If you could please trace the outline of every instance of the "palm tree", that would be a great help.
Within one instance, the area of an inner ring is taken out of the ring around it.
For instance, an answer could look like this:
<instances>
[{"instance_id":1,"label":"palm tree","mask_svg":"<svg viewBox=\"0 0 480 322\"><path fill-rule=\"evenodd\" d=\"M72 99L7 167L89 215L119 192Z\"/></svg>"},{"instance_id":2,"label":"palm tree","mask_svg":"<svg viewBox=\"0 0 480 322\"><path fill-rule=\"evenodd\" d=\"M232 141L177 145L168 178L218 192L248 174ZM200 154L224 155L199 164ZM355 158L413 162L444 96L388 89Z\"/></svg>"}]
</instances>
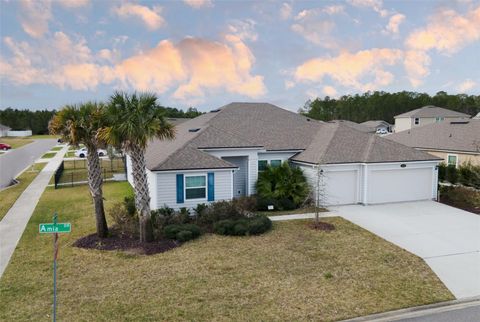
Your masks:
<instances>
[{"instance_id":1,"label":"palm tree","mask_svg":"<svg viewBox=\"0 0 480 322\"><path fill-rule=\"evenodd\" d=\"M94 205L97 235L101 238L107 237L108 231L103 202L102 181L102 172L99 158L97 151L101 143L98 137L98 131L102 126L105 107L103 103L90 102L78 105L67 105L54 115L49 124L49 130L51 134L61 135L65 141L71 145L77 146L82 143L87 149L87 160L88 182Z\"/></svg>"},{"instance_id":2,"label":"palm tree","mask_svg":"<svg viewBox=\"0 0 480 322\"><path fill-rule=\"evenodd\" d=\"M150 197L146 172L146 167L145 152L148 142L155 138L162 139L173 139L175 136L174 126L166 121L161 110L156 107L157 98L154 94L148 93L138 93L129 94L122 92L116 92L111 96L107 111L107 125L101 131L100 136L108 143L114 146L122 147L126 153L130 156L132 163L132 172L134 184L135 198L135 205L139 214L140 228L140 241L145 242L153 240L152 228L150 222Z\"/></svg>"}]
</instances>

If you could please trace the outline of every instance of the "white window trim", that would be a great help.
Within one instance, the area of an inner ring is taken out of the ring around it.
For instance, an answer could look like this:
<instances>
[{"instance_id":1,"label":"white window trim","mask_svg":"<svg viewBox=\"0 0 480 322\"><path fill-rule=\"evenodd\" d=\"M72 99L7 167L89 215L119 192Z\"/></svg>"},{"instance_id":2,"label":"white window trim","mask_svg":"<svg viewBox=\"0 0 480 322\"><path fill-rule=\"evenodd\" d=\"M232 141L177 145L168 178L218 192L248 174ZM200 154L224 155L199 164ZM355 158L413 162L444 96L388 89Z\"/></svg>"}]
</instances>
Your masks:
<instances>
[{"instance_id":1,"label":"white window trim","mask_svg":"<svg viewBox=\"0 0 480 322\"><path fill-rule=\"evenodd\" d=\"M449 161L450 156L454 156L456 161L455 166L457 169L458 165L458 160L459 162L458 154L447 154L447 167L449 164L450 166Z\"/></svg>"},{"instance_id":2,"label":"white window trim","mask_svg":"<svg viewBox=\"0 0 480 322\"><path fill-rule=\"evenodd\" d=\"M206 174L197 174L193 175L184 175L184 187L183 191L184 195L184 201L204 201L208 200L208 179ZM199 177L201 176L205 177L205 186L203 186L205 189L205 197L203 198L197 198L191 199L187 198L186 194L186 190L190 188L194 189L195 188L202 188L201 186L195 187L191 187L187 188L186 185L186 181L187 177Z\"/></svg>"}]
</instances>

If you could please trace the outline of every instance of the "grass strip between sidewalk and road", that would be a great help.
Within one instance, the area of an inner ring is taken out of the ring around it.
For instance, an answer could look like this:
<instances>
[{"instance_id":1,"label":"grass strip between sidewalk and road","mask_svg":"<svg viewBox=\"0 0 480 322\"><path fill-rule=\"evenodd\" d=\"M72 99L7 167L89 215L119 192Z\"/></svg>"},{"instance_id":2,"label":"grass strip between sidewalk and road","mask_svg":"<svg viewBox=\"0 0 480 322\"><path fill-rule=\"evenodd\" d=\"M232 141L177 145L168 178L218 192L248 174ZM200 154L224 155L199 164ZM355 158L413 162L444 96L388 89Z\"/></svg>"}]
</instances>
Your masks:
<instances>
[{"instance_id":1,"label":"grass strip between sidewalk and road","mask_svg":"<svg viewBox=\"0 0 480 322\"><path fill-rule=\"evenodd\" d=\"M19 148L23 146L33 142L33 140L28 137L27 138L11 137L4 137L0 138L0 143L2 143L9 144L12 148L13 149Z\"/></svg>"},{"instance_id":2,"label":"grass strip between sidewalk and road","mask_svg":"<svg viewBox=\"0 0 480 322\"><path fill-rule=\"evenodd\" d=\"M33 167L33 172L31 167L26 170L16 178L19 182L18 184L11 186L0 191L0 221L5 216L8 211L13 205L18 198L36 177L40 171L44 168L47 163L36 163Z\"/></svg>"},{"instance_id":3,"label":"grass strip between sidewalk and road","mask_svg":"<svg viewBox=\"0 0 480 322\"><path fill-rule=\"evenodd\" d=\"M273 223L273 230L261 236L239 237L207 235L164 253L148 256L122 252L79 249L72 246L74 241L95 231L94 213L88 186L78 186L72 188L56 190L49 188L45 190L0 282L0 321L50 320L52 297L52 237L38 234L38 223L51 222L54 211L59 213L59 222L72 222L72 233L60 235L60 248L58 260L58 319L63 320L92 321L107 320L138 321L142 320L187 321L221 320L278 321L330 321L454 299L452 295L422 259L339 217L326 218L321 220L335 225L336 230L330 232L318 231L307 228L308 221L300 220ZM133 192L127 182L104 183L105 205L107 209Z\"/></svg>"},{"instance_id":4,"label":"grass strip between sidewalk and road","mask_svg":"<svg viewBox=\"0 0 480 322\"><path fill-rule=\"evenodd\" d=\"M45 159L52 158L58 153L56 152L48 152L46 153L40 158Z\"/></svg>"}]
</instances>

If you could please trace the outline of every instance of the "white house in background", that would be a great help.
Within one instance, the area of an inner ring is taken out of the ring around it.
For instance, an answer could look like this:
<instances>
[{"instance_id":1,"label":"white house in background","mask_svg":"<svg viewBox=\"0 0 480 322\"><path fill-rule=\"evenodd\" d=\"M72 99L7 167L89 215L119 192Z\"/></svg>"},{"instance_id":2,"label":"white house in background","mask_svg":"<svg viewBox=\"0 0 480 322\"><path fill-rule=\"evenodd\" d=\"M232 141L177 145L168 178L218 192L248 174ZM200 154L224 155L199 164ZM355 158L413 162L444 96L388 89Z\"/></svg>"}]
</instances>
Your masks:
<instances>
[{"instance_id":1,"label":"white house in background","mask_svg":"<svg viewBox=\"0 0 480 322\"><path fill-rule=\"evenodd\" d=\"M8 133L11 128L2 124L0 124L0 137L4 137L8 136Z\"/></svg>"},{"instance_id":2,"label":"white house in background","mask_svg":"<svg viewBox=\"0 0 480 322\"><path fill-rule=\"evenodd\" d=\"M191 208L198 204L255 194L255 185L259 174L266 165L276 166L285 161L302 169L314 190L320 173L324 182L324 196L327 205L351 204L367 204L434 199L437 193L437 165L442 159L372 134L359 131L338 121L328 122L317 121L266 103L232 103L178 125L176 139L171 141L154 140L148 145L146 153L147 172L151 198L151 208L156 209L165 205L177 209L183 207ZM132 185L131 162L127 157L128 179Z\"/></svg>"},{"instance_id":3,"label":"white house in background","mask_svg":"<svg viewBox=\"0 0 480 322\"><path fill-rule=\"evenodd\" d=\"M359 124L369 129L370 132L374 133L378 131L379 130L384 130L387 132L392 132L392 125L389 123L385 121L381 120L372 120L361 123Z\"/></svg>"},{"instance_id":4,"label":"white house in background","mask_svg":"<svg viewBox=\"0 0 480 322\"><path fill-rule=\"evenodd\" d=\"M394 117L395 123L394 131L399 132L407 130L424 125L446 121L459 121L471 118L471 116L467 114L458 112L443 108L430 105L417 109L398 115Z\"/></svg>"}]
</instances>

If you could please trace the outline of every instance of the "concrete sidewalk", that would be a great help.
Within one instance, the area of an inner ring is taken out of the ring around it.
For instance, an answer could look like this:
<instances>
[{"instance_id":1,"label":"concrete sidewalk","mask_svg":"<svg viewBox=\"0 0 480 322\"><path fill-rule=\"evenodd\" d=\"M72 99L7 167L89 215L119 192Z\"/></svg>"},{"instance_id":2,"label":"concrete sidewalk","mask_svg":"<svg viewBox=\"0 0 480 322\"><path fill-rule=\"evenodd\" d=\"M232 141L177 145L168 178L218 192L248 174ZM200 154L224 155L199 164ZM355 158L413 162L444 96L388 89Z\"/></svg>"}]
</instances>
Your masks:
<instances>
[{"instance_id":1,"label":"concrete sidewalk","mask_svg":"<svg viewBox=\"0 0 480 322\"><path fill-rule=\"evenodd\" d=\"M3 274L32 214L43 192L47 186L52 176L62 161L64 156L68 149L66 145L62 150L58 151L56 156L49 160L49 162L32 182L24 191L0 222L0 279Z\"/></svg>"}]
</instances>

